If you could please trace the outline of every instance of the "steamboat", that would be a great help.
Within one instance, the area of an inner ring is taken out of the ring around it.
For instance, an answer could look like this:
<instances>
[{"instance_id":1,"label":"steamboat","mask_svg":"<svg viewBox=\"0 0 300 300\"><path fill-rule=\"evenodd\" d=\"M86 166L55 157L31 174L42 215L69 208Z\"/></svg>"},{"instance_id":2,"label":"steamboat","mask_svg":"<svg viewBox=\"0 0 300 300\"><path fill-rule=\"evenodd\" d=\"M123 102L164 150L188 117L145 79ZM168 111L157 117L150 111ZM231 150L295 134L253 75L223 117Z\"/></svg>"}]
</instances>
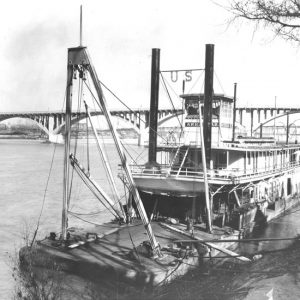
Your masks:
<instances>
[{"instance_id":1,"label":"steamboat","mask_svg":"<svg viewBox=\"0 0 300 300\"><path fill-rule=\"evenodd\" d=\"M46 258L51 258L61 270L90 280L100 287L105 282L116 282L123 279L136 285L158 285L184 274L205 258L210 258L218 253L247 262L252 260L235 253L228 248L247 233L252 231L255 225L273 218L298 203L300 152L299 144L279 144L273 139L242 136L240 130L235 133L236 125L234 116L235 98L213 93L213 67L214 45L206 45L205 80L204 94L183 94L184 108L184 124L180 139L157 143L157 115L159 88L159 49L152 49L149 145L148 163L141 165L129 165L124 149L113 123L99 78L87 49L80 38L80 47L68 48L66 98L65 105L65 140L61 232L52 232L46 238L35 243L36 231L30 247L23 247L20 252L21 261L27 261L33 244L36 246L32 265L45 267ZM80 160L76 145L71 144L71 124L77 121L72 116L73 107L72 98L76 90L74 84L78 80L78 105L84 107L86 120L90 123L102 164L102 171L106 173L112 188L113 196L102 188L93 177L95 164L90 164L88 141L85 161ZM103 224L89 223L87 228L70 226L70 217L77 216L72 210L73 193L71 195L73 170L103 207L114 216L114 221ZM90 109L94 105L102 111L114 141L122 170L119 176L126 190L125 196L121 197L106 154L90 114ZM83 88L91 94L89 102L83 99ZM188 236L192 242L179 242ZM199 243L196 248L193 243L196 239Z\"/></svg>"},{"instance_id":2,"label":"steamboat","mask_svg":"<svg viewBox=\"0 0 300 300\"><path fill-rule=\"evenodd\" d=\"M236 88L234 84L234 97L229 97L223 94L214 94L213 84L214 54L214 45L206 45L205 76L205 87L204 94L185 94L181 95L184 105L184 115L180 139L162 140L157 144L155 116L150 124L149 143L149 162L144 165L132 165L132 171L134 180L141 195L146 211L156 217L163 217L174 218L180 221L192 220L196 224L206 223L207 230L212 231L214 225L221 227L226 225L245 234L250 233L256 225L269 221L293 206L299 203L300 173L300 146L297 142L289 143L288 132L284 143L279 141L272 137L263 137L263 128L260 128L260 136L256 137L249 136L235 120ZM156 114L155 109L159 100L154 100L152 106L152 115ZM153 79L153 87L158 89L155 79ZM159 51L154 60L159 60Z\"/></svg>"}]
</instances>

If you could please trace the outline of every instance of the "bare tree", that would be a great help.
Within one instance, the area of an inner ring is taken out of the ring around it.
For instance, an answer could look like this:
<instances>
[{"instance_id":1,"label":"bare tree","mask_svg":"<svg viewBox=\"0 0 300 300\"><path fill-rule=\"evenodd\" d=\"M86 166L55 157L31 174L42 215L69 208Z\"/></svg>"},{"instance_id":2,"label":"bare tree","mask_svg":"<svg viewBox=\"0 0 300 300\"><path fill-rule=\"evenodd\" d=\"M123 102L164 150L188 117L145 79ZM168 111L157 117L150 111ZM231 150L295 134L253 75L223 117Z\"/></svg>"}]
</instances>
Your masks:
<instances>
[{"instance_id":1,"label":"bare tree","mask_svg":"<svg viewBox=\"0 0 300 300\"><path fill-rule=\"evenodd\" d=\"M239 19L243 19L253 21L257 27L261 26L270 28L274 32L275 36L278 36L290 41L294 41L300 44L300 0L238 0L229 0L229 5L227 8L234 16L232 21Z\"/></svg>"}]
</instances>

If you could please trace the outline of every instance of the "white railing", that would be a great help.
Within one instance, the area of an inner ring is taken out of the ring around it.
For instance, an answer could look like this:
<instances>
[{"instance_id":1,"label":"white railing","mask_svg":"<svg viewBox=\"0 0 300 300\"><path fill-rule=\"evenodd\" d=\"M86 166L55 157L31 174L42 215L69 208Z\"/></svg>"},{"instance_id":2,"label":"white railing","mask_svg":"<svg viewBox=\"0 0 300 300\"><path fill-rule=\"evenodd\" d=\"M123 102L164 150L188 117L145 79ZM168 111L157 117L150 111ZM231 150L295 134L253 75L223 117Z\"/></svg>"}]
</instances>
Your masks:
<instances>
[{"instance_id":1,"label":"white railing","mask_svg":"<svg viewBox=\"0 0 300 300\"><path fill-rule=\"evenodd\" d=\"M300 162L289 162L291 163L286 163L280 166L272 166L268 168L261 168L254 171L237 168L233 168L227 169L223 168L213 169L208 169L208 178L221 179L238 179L258 177L276 174L278 173L287 171L300 166ZM198 168L184 167L170 167L170 165L161 165L159 169L148 169L143 165L132 165L131 170L133 175L141 175L146 177L148 176L167 177L169 176L189 178L203 178L203 170Z\"/></svg>"}]
</instances>

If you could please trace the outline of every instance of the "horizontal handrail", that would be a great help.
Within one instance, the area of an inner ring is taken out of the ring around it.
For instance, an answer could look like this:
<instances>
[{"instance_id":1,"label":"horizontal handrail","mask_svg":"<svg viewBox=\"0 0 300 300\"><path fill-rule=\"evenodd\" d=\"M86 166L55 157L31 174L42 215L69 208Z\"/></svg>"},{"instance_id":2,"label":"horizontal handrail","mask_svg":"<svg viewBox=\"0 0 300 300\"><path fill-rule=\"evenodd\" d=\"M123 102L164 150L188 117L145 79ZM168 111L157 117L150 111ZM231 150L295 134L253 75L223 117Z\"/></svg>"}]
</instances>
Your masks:
<instances>
[{"instance_id":1,"label":"horizontal handrail","mask_svg":"<svg viewBox=\"0 0 300 300\"><path fill-rule=\"evenodd\" d=\"M254 171L237 168L233 168L227 169L223 168L213 169L208 169L207 174L210 179L214 178L227 179L233 179L255 177L274 174L288 170L296 167L300 167L300 162L292 162L288 163L285 163L279 166L270 166L267 168L261 168ZM178 167L170 167L170 165L160 165L160 169L149 169L144 166L146 165L132 165L131 170L133 175L152 176L166 177L169 176L192 178L203 178L203 170L199 168L185 167L180 168Z\"/></svg>"}]
</instances>

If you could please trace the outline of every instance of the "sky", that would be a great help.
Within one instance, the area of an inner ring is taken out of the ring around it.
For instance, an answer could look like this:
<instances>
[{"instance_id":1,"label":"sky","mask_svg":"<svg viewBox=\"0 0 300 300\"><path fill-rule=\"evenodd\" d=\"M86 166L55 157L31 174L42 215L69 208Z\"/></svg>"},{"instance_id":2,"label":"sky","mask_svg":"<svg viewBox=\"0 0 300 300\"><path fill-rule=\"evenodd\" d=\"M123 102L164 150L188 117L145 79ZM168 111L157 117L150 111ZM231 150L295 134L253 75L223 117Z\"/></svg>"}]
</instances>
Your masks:
<instances>
[{"instance_id":1,"label":"sky","mask_svg":"<svg viewBox=\"0 0 300 300\"><path fill-rule=\"evenodd\" d=\"M216 93L233 94L233 83L237 82L238 106L273 106L276 97L278 107L294 107L298 105L300 96L300 58L299 47L282 40L273 38L269 30L262 28L256 31L251 23L241 22L228 26L228 21L231 16L227 11L215 3L226 4L227 0L183 0L112 0L108 1L92 0L60 0L44 1L30 0L24 1L10 0L2 4L0 15L0 58L1 62L0 83L0 111L41 111L62 109L66 82L67 48L79 45L79 6L83 4L83 44L87 46L100 79L108 86L132 109L149 108L150 90L151 48L161 48L161 70L199 68L204 68L205 54L205 44L215 44L215 68L214 89ZM203 76L199 73L193 72L193 82L187 84L186 90L191 88L198 77L198 80L192 91L203 92ZM123 108L121 104L107 95L108 105L112 108ZM161 106L170 106L161 85ZM175 92L180 93L181 85L180 77L171 93L175 98ZM170 74L166 74L166 81L171 85ZM177 98L173 100L176 106L180 104Z\"/></svg>"}]
</instances>

